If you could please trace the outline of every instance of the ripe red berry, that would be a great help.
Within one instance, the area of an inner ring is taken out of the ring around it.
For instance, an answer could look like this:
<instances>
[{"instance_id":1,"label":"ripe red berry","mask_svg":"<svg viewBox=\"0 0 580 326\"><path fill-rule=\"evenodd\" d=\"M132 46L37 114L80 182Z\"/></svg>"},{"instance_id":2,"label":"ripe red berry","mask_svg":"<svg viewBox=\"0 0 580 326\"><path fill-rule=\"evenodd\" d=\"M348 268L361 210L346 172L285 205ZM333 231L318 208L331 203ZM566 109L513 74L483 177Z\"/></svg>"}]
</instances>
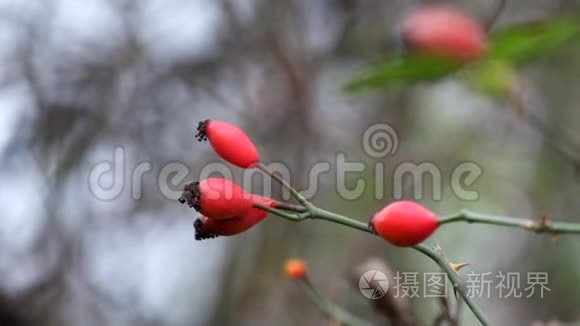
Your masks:
<instances>
[{"instance_id":1,"label":"ripe red berry","mask_svg":"<svg viewBox=\"0 0 580 326\"><path fill-rule=\"evenodd\" d=\"M290 259L285 262L284 269L284 271L287 277L293 279L301 279L305 278L307 271L306 263L301 259Z\"/></svg>"},{"instance_id":2,"label":"ripe red berry","mask_svg":"<svg viewBox=\"0 0 580 326\"><path fill-rule=\"evenodd\" d=\"M459 9L448 5L432 5L417 8L404 17L401 28L404 42L412 49L422 53L450 58L461 61L469 61L477 58L484 54L486 47L486 36L480 24Z\"/></svg>"},{"instance_id":3,"label":"ripe red berry","mask_svg":"<svg viewBox=\"0 0 580 326\"><path fill-rule=\"evenodd\" d=\"M247 193L237 184L229 180L221 178L209 178L199 182L193 182L185 186L182 195L178 200L183 204L187 203L188 205L204 215L216 219L225 219L243 215L247 211L253 206L252 195Z\"/></svg>"},{"instance_id":4,"label":"ripe red berry","mask_svg":"<svg viewBox=\"0 0 580 326\"><path fill-rule=\"evenodd\" d=\"M376 233L389 242L398 246L413 246L423 241L431 235L438 227L438 220L435 214L417 203L409 201L397 201L387 206L373 216L370 222L370 226Z\"/></svg>"},{"instance_id":5,"label":"ripe red berry","mask_svg":"<svg viewBox=\"0 0 580 326\"><path fill-rule=\"evenodd\" d=\"M202 240L212 238L219 236L229 236L241 233L249 229L263 220L268 214L266 211L256 208L251 208L242 215L227 219L216 219L203 216L199 218L194 222L195 234L195 240ZM276 202L268 198L256 195L252 195L253 202L272 207L273 207Z\"/></svg>"},{"instance_id":6,"label":"ripe red berry","mask_svg":"<svg viewBox=\"0 0 580 326\"><path fill-rule=\"evenodd\" d=\"M206 120L199 123L197 130L196 137L199 141L209 140L211 145L219 156L230 163L242 168L249 168L255 166L259 161L259 155L254 145L245 132L236 126L226 122L209 120Z\"/></svg>"}]
</instances>

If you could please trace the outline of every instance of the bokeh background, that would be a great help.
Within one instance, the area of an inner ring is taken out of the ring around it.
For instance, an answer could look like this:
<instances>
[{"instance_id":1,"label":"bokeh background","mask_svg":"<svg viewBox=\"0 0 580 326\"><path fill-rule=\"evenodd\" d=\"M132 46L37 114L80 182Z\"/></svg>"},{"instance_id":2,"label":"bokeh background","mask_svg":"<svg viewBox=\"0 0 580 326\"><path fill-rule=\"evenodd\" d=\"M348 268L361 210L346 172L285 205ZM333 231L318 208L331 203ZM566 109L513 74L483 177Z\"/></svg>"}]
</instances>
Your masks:
<instances>
[{"instance_id":1,"label":"bokeh background","mask_svg":"<svg viewBox=\"0 0 580 326\"><path fill-rule=\"evenodd\" d=\"M443 214L467 208L493 213L535 218L547 213L556 220L580 222L580 152L570 149L571 155L563 155L553 147L580 143L580 46L573 45L524 67L519 72L529 110L542 119L545 129L540 132L508 104L479 95L455 78L351 96L340 89L362 65L388 54L402 51L397 34L398 18L421 1L319 0L260 1L256 0L1 0L0 13L0 325L324 325L329 323L306 299L298 287L282 275L282 264L290 256L307 260L312 281L320 291L342 307L380 325L387 322L359 292L349 276L351 269L371 257L379 258L395 271L438 271L434 263L413 250L396 248L362 233L319 221L292 223L273 216L243 235L196 242L191 228L196 213L161 194L158 176L163 166L174 161L188 165L193 180L207 163L220 161L207 145L197 143L193 138L196 122L208 118L225 120L240 125L256 141L264 162L282 162L292 170L292 182L300 189L307 181L306 171L316 162L327 161L333 166L338 153L345 153L347 160L367 162L368 173L352 174L351 186L358 179L374 183L370 168L379 161L386 165L385 198L375 200L372 186L357 200L343 200L336 191L334 170L321 176L314 201L321 206L365 221L392 199L391 167L400 162L434 162L443 172L443 199L430 201L429 188L421 203ZM464 272L548 271L550 290L543 299L479 299L480 305L498 325L528 325L539 322L570 323L580 319L580 239L571 237L554 238L491 226L452 224L437 232L428 244L440 244L451 260L472 263ZM577 0L510 0L493 29L580 10ZM88 175L97 162L112 161L116 146L124 148L124 173L115 175L125 186L119 196L107 202L91 194ZM396 153L377 159L364 153L360 137L374 123L387 123L397 130L400 144ZM451 169L465 161L475 161L484 171L474 186L480 199L468 202L454 195L448 182ZM440 311L437 300L422 298L411 301L419 325L431 324ZM495 0L472 0L455 2L483 22L493 11ZM142 198L133 200L130 184L132 169L145 160L153 169L143 176ZM470 311L464 308L462 325L477 325ZM237 179L241 171L231 168ZM412 198L412 187L405 195Z\"/></svg>"}]
</instances>

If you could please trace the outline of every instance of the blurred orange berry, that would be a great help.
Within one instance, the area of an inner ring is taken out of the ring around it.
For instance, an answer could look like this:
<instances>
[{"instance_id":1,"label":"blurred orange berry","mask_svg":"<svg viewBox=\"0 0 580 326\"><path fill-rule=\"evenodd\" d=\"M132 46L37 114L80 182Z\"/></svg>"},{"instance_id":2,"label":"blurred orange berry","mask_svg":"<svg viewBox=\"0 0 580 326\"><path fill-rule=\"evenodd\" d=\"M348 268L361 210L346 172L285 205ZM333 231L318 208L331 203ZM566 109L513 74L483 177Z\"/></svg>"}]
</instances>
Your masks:
<instances>
[{"instance_id":1,"label":"blurred orange berry","mask_svg":"<svg viewBox=\"0 0 580 326\"><path fill-rule=\"evenodd\" d=\"M288 278L295 279L301 279L305 277L306 275L307 269L306 264L303 260L299 259L290 259L285 262L285 268L284 266L285 273Z\"/></svg>"}]
</instances>

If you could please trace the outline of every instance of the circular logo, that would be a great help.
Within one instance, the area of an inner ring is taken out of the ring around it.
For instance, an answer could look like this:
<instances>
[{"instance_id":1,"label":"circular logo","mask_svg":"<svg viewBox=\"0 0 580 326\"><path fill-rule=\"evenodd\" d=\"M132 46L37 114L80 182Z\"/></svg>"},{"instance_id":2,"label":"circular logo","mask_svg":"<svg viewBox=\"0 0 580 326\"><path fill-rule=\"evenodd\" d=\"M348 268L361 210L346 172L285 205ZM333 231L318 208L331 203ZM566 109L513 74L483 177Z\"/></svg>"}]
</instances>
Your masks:
<instances>
[{"instance_id":1,"label":"circular logo","mask_svg":"<svg viewBox=\"0 0 580 326\"><path fill-rule=\"evenodd\" d=\"M364 132L362 142L363 148L368 155L375 158L381 158L395 153L397 150L399 142L398 136L394 128L387 124L374 124Z\"/></svg>"},{"instance_id":2,"label":"circular logo","mask_svg":"<svg viewBox=\"0 0 580 326\"><path fill-rule=\"evenodd\" d=\"M376 270L369 270L362 275L359 280L359 288L361 292L366 298L371 299L378 299L383 297L386 293L388 291L389 283L387 276L383 272Z\"/></svg>"}]
</instances>

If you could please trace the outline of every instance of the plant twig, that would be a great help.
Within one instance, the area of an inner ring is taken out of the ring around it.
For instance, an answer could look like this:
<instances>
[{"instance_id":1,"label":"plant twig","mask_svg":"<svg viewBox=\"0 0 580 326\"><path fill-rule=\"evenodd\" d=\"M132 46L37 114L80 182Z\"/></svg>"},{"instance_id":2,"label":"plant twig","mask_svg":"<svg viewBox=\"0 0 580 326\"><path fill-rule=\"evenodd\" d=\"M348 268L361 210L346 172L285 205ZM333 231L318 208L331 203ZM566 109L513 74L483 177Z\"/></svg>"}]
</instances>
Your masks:
<instances>
[{"instance_id":1,"label":"plant twig","mask_svg":"<svg viewBox=\"0 0 580 326\"><path fill-rule=\"evenodd\" d=\"M309 218L316 219L320 219L336 223L372 234L374 233L368 224L352 219L345 216L321 209L310 204L310 216L306 213L298 214L292 214L276 209L257 204L253 206L265 210L271 213L293 221L301 221ZM460 278L450 265L446 263L443 257L424 245L421 244L414 247L417 250L423 253L440 265L447 274L453 285L455 290L459 292L475 315L483 325L490 325L480 308L468 297L464 287L460 286Z\"/></svg>"},{"instance_id":2,"label":"plant twig","mask_svg":"<svg viewBox=\"0 0 580 326\"><path fill-rule=\"evenodd\" d=\"M311 205L300 193L291 186L281 177L275 173L265 165L262 163L258 163L255 167L269 176L281 185L284 189L288 190L293 197L302 205L307 208Z\"/></svg>"},{"instance_id":3,"label":"plant twig","mask_svg":"<svg viewBox=\"0 0 580 326\"><path fill-rule=\"evenodd\" d=\"M413 248L429 257L443 269L446 273L455 291L460 295L483 326L490 325L490 323L484 313L471 297L467 296L467 291L461 278L453 268L451 264L440 249L434 250L423 244L420 244L413 247Z\"/></svg>"},{"instance_id":4,"label":"plant twig","mask_svg":"<svg viewBox=\"0 0 580 326\"><path fill-rule=\"evenodd\" d=\"M449 297L447 295L439 297L440 308L441 306L441 312L432 325L436 326L443 325L447 323L452 326L459 326L460 314L453 316L451 312ZM462 302L458 298L457 303Z\"/></svg>"},{"instance_id":5,"label":"plant twig","mask_svg":"<svg viewBox=\"0 0 580 326\"><path fill-rule=\"evenodd\" d=\"M507 0L498 0L498 3L493 13L490 17L485 23L484 25L484 29L489 32L497 21L501 15L501 14L504 10L507 4Z\"/></svg>"},{"instance_id":6,"label":"plant twig","mask_svg":"<svg viewBox=\"0 0 580 326\"><path fill-rule=\"evenodd\" d=\"M276 208L289 211L301 213L309 211L308 210L306 207L298 205L288 204L290 203L280 202L276 201L274 206L272 207Z\"/></svg>"},{"instance_id":7,"label":"plant twig","mask_svg":"<svg viewBox=\"0 0 580 326\"><path fill-rule=\"evenodd\" d=\"M350 218L339 214L322 209L309 202L290 185L260 162L256 167L273 178L292 194L308 211L304 213L292 213L279 209L269 207L259 204L254 204L254 207L267 211L273 214L287 219L293 221L302 221L309 218L329 221L372 234L375 234L368 224ZM420 244L414 247L414 248L428 256L441 266L448 276L454 286L454 289L459 292L475 315L484 326L490 325L480 308L468 297L464 287L460 286L461 284L459 275L455 272L450 264L439 254L424 245Z\"/></svg>"},{"instance_id":8,"label":"plant twig","mask_svg":"<svg viewBox=\"0 0 580 326\"><path fill-rule=\"evenodd\" d=\"M458 222L478 223L520 228L531 232L556 234L565 233L576 233L580 234L580 224L557 222L552 222L545 216L538 221L512 217L484 214L464 210L459 213L441 218L439 222L440 225ZM372 234L375 234L368 224L317 207L310 203L306 202L309 211L304 213L289 213L285 211L257 204L253 206L293 221L302 221L309 218L329 221ZM455 290L457 291L474 314L483 325L489 325L489 322L482 311L472 299L468 297L464 286L462 285L460 276L458 275L442 253L431 249L422 244L412 247L433 260L445 271Z\"/></svg>"},{"instance_id":9,"label":"plant twig","mask_svg":"<svg viewBox=\"0 0 580 326\"><path fill-rule=\"evenodd\" d=\"M555 235L560 234L580 234L580 224L575 223L553 222L546 216L544 216L537 221L527 219L505 216L484 214L466 210L462 210L461 212L442 218L438 221L440 225L458 222L477 223L519 228L532 232L539 233L547 233Z\"/></svg>"},{"instance_id":10,"label":"plant twig","mask_svg":"<svg viewBox=\"0 0 580 326\"><path fill-rule=\"evenodd\" d=\"M309 211L301 213L290 213L286 211L280 209L274 208L257 203L256 202L253 206L253 207L258 208L273 214L284 218L293 221L300 221L305 219L311 216L311 214Z\"/></svg>"},{"instance_id":11,"label":"plant twig","mask_svg":"<svg viewBox=\"0 0 580 326\"><path fill-rule=\"evenodd\" d=\"M343 325L356 326L371 326L370 323L359 318L346 311L332 303L318 292L307 279L302 279L298 282L306 293L310 301L324 314L334 320L339 322Z\"/></svg>"},{"instance_id":12,"label":"plant twig","mask_svg":"<svg viewBox=\"0 0 580 326\"><path fill-rule=\"evenodd\" d=\"M368 224L348 217L325 210L314 206L310 209L311 214L310 218L315 219L319 219L328 221L336 223L356 229L373 234L375 233Z\"/></svg>"}]
</instances>

